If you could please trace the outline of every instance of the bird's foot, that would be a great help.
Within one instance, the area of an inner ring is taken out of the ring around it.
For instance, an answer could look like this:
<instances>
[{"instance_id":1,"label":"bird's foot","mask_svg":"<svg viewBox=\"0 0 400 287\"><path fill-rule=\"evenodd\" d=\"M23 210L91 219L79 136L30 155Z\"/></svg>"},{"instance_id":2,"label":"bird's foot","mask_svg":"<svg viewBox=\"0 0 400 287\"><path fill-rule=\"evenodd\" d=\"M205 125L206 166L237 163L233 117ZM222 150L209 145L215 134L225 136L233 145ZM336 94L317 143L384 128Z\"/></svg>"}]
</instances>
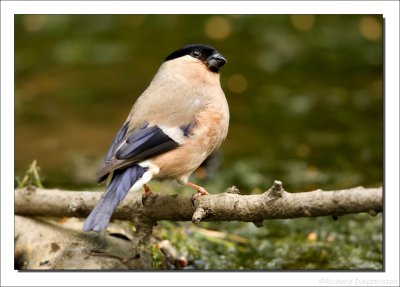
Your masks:
<instances>
[{"instance_id":1,"label":"bird's foot","mask_svg":"<svg viewBox=\"0 0 400 287\"><path fill-rule=\"evenodd\" d=\"M145 206L147 201L150 197L154 195L154 194L146 184L142 187L144 188L144 192L142 196L142 202L143 206Z\"/></svg>"},{"instance_id":2,"label":"bird's foot","mask_svg":"<svg viewBox=\"0 0 400 287\"><path fill-rule=\"evenodd\" d=\"M196 189L198 191L194 194L193 194L191 199L194 206L195 201L201 196L210 194L202 187L189 182L188 181L186 185Z\"/></svg>"}]
</instances>

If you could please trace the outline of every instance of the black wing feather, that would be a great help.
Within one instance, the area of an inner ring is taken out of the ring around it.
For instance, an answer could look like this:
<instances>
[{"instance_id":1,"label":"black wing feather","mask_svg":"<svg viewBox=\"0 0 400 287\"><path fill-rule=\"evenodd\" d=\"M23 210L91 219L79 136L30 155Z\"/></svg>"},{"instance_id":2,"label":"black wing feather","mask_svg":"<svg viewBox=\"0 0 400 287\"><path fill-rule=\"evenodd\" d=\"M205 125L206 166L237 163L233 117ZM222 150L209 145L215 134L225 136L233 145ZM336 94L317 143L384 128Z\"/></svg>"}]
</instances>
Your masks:
<instances>
[{"instance_id":1,"label":"black wing feather","mask_svg":"<svg viewBox=\"0 0 400 287\"><path fill-rule=\"evenodd\" d=\"M148 127L146 126L139 130L135 133L129 136L124 144L117 150L115 154L115 158L119 160L127 159L137 161L146 159L170 150L175 148L180 145L172 139L162 131L162 129L157 126Z\"/></svg>"},{"instance_id":2,"label":"black wing feather","mask_svg":"<svg viewBox=\"0 0 400 287\"><path fill-rule=\"evenodd\" d=\"M126 133L128 129L128 122L126 122L118 132L113 141L106 155L105 161L110 161L114 155L117 148L123 140L125 137Z\"/></svg>"},{"instance_id":3,"label":"black wing feather","mask_svg":"<svg viewBox=\"0 0 400 287\"><path fill-rule=\"evenodd\" d=\"M113 141L107 153L104 165L99 171L96 177L99 183L105 180L108 174L114 170L123 168L135 164L179 147L179 143L175 141L166 134L163 131L160 127L156 125L149 127L148 123L146 122L139 128L132 132L128 130L128 123L127 121L119 131ZM180 128L186 137L190 137L192 131L196 124L196 120L190 123L176 128Z\"/></svg>"}]
</instances>

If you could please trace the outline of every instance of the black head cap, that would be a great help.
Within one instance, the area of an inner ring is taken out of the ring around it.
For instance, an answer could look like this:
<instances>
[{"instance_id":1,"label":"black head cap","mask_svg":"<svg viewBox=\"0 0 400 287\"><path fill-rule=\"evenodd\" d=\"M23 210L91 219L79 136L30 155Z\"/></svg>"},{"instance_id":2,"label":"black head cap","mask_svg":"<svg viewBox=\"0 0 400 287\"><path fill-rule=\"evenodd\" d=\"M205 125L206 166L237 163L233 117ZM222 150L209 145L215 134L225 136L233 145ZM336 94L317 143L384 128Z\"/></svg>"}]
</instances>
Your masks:
<instances>
[{"instance_id":1,"label":"black head cap","mask_svg":"<svg viewBox=\"0 0 400 287\"><path fill-rule=\"evenodd\" d=\"M210 70L214 72L218 72L220 67L221 67L227 62L225 58L214 48L210 46L206 45L198 44L191 44L173 52L165 58L164 62L171 60L188 55L194 58L196 58L203 62L207 64L207 66Z\"/></svg>"}]
</instances>

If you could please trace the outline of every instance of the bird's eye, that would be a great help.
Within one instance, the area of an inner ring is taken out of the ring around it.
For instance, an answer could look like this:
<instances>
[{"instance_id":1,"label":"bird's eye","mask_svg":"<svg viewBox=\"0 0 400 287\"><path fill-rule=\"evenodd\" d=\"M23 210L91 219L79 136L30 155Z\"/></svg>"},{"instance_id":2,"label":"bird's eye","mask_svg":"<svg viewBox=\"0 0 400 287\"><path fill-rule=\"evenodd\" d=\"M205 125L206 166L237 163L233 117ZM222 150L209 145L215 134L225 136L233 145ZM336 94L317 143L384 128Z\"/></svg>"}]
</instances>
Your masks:
<instances>
[{"instance_id":1,"label":"bird's eye","mask_svg":"<svg viewBox=\"0 0 400 287\"><path fill-rule=\"evenodd\" d=\"M198 58L200 57L201 53L198 51L193 51L191 54L193 57Z\"/></svg>"}]
</instances>

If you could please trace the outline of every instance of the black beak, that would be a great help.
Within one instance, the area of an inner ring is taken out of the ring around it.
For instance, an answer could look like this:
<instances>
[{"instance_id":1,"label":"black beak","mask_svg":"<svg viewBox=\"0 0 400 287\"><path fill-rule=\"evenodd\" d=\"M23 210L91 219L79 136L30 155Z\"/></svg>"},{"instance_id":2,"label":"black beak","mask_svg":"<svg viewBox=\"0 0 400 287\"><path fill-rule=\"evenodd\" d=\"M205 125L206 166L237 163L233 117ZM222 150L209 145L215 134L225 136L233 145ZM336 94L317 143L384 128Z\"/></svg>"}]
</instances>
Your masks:
<instances>
[{"instance_id":1,"label":"black beak","mask_svg":"<svg viewBox=\"0 0 400 287\"><path fill-rule=\"evenodd\" d=\"M211 71L216 72L220 71L219 70L227 61L220 53L216 53L207 58L208 67Z\"/></svg>"}]
</instances>

